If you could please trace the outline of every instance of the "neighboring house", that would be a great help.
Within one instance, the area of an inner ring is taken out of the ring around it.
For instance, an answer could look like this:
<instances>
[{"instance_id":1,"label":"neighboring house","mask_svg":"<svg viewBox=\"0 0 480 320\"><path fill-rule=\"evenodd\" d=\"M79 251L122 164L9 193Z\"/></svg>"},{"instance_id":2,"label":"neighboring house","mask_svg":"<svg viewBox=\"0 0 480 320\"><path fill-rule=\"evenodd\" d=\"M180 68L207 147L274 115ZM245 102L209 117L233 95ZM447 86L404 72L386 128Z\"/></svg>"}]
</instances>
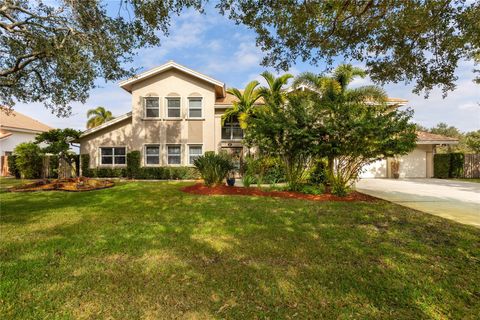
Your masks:
<instances>
[{"instance_id":1,"label":"neighboring house","mask_svg":"<svg viewBox=\"0 0 480 320\"><path fill-rule=\"evenodd\" d=\"M136 150L141 152L141 166L191 166L194 160L205 152L223 150L229 152L240 162L244 153L242 142L243 132L238 123L234 122L222 124L221 117L224 112L231 107L236 98L226 92L226 87L224 83L171 61L163 65L142 73L120 83L120 87L130 93L132 98L132 111L96 127L83 132L80 138L80 154L90 154L90 168L103 167L126 167L126 153ZM405 157L403 168L410 167L412 161L414 167L427 167L427 150L432 151L435 144L450 143L443 139L429 141L420 139L417 149ZM387 165L379 162L369 167L367 171L372 177L389 176ZM407 170L403 176L429 176L426 169L421 175L420 170ZM407 100L391 98L388 103L394 107L406 104ZM420 155L418 150L425 150L424 157Z\"/></svg>"},{"instance_id":2,"label":"neighboring house","mask_svg":"<svg viewBox=\"0 0 480 320\"><path fill-rule=\"evenodd\" d=\"M8 113L4 110L0 108L0 150L1 162L0 166L1 170L1 175L7 175L8 173L4 156L7 156L11 155L16 146L21 143L34 141L37 134L51 130L53 128L16 111L12 111Z\"/></svg>"}]
</instances>

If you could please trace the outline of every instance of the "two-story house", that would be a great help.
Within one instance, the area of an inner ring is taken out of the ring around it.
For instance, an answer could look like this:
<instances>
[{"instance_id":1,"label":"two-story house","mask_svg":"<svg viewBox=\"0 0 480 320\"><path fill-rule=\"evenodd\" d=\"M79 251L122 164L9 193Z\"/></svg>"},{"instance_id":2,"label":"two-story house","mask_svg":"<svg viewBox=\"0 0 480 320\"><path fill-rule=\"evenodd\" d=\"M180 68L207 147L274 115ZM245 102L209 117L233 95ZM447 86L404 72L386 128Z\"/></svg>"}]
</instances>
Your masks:
<instances>
[{"instance_id":1,"label":"two-story house","mask_svg":"<svg viewBox=\"0 0 480 320\"><path fill-rule=\"evenodd\" d=\"M195 158L207 151L216 151L221 148L241 156L243 132L237 123L227 123L222 126L221 116L227 108L232 107L233 97L226 93L226 87L224 83L171 61L163 65L121 82L120 87L130 93L132 98L132 111L99 126L83 132L80 139L80 154L90 154L90 167L120 167L126 165L126 153L137 149L142 155L142 166L185 166L192 165Z\"/></svg>"},{"instance_id":2,"label":"two-story house","mask_svg":"<svg viewBox=\"0 0 480 320\"><path fill-rule=\"evenodd\" d=\"M131 151L140 151L142 156L141 166L191 166L194 160L205 152L223 150L233 154L239 162L243 154L242 139L244 133L237 122L222 124L221 118L225 110L232 107L235 97L227 93L224 83L171 61L163 65L121 82L120 87L131 94L132 102L132 111L94 128L84 131L80 138L80 154L90 154L90 167L119 167L126 166L126 154ZM418 147L410 154L402 157L401 177L431 177L433 173L433 153L435 144L457 143L451 139L429 135L419 135ZM365 177L389 177L389 161L383 160L369 166L365 171ZM390 99L388 103L395 107L403 105L408 101L401 99Z\"/></svg>"}]
</instances>

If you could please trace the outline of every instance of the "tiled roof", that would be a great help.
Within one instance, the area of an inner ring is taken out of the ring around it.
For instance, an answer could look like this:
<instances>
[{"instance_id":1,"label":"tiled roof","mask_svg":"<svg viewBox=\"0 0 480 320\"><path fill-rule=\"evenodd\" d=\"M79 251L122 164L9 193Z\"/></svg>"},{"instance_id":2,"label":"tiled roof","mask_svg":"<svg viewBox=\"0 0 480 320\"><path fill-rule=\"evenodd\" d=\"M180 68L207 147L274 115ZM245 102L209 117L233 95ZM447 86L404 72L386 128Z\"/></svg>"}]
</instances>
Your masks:
<instances>
[{"instance_id":1,"label":"tiled roof","mask_svg":"<svg viewBox=\"0 0 480 320\"><path fill-rule=\"evenodd\" d=\"M441 135L422 131L417 131L417 140L421 142L436 141L454 142L458 142L458 139Z\"/></svg>"},{"instance_id":2,"label":"tiled roof","mask_svg":"<svg viewBox=\"0 0 480 320\"><path fill-rule=\"evenodd\" d=\"M48 131L52 129L51 127L38 121L16 111L11 111L8 113L4 110L0 108L0 128L6 128L31 131L42 132Z\"/></svg>"}]
</instances>

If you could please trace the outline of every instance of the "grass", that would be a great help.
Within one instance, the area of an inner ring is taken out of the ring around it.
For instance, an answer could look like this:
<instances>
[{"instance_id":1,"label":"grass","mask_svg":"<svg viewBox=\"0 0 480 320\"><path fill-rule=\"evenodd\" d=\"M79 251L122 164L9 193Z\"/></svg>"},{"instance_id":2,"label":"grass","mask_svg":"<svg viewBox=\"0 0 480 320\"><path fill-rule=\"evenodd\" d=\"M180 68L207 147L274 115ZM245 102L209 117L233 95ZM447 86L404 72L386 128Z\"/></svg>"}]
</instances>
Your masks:
<instances>
[{"instance_id":1,"label":"grass","mask_svg":"<svg viewBox=\"0 0 480 320\"><path fill-rule=\"evenodd\" d=\"M11 187L20 185L28 183L34 181L32 180L20 179L16 179L12 177L0 177L0 192L4 192L5 191L9 188Z\"/></svg>"},{"instance_id":2,"label":"grass","mask_svg":"<svg viewBox=\"0 0 480 320\"><path fill-rule=\"evenodd\" d=\"M161 319L170 318L193 319L438 319L476 319L480 313L480 230L385 202L371 203L324 203L296 200L234 196L197 196L184 194L177 189L187 183L133 182L121 184L111 189L79 193L57 192L1 193L0 258L0 319L7 319Z\"/></svg>"}]
</instances>

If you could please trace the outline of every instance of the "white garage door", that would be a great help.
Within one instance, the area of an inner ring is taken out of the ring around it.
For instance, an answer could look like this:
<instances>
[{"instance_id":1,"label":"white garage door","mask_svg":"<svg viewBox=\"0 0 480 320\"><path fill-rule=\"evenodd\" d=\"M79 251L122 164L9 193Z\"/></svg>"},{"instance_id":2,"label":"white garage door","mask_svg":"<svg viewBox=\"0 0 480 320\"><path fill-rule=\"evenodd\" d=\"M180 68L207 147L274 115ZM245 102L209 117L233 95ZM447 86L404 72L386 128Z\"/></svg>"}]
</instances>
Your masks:
<instances>
[{"instance_id":1,"label":"white garage door","mask_svg":"<svg viewBox=\"0 0 480 320\"><path fill-rule=\"evenodd\" d=\"M426 178L426 151L416 148L410 153L400 158L400 178Z\"/></svg>"},{"instance_id":2,"label":"white garage door","mask_svg":"<svg viewBox=\"0 0 480 320\"><path fill-rule=\"evenodd\" d=\"M387 177L387 167L386 160L379 160L375 162L363 167L362 173L360 174L360 178L383 178Z\"/></svg>"}]
</instances>

